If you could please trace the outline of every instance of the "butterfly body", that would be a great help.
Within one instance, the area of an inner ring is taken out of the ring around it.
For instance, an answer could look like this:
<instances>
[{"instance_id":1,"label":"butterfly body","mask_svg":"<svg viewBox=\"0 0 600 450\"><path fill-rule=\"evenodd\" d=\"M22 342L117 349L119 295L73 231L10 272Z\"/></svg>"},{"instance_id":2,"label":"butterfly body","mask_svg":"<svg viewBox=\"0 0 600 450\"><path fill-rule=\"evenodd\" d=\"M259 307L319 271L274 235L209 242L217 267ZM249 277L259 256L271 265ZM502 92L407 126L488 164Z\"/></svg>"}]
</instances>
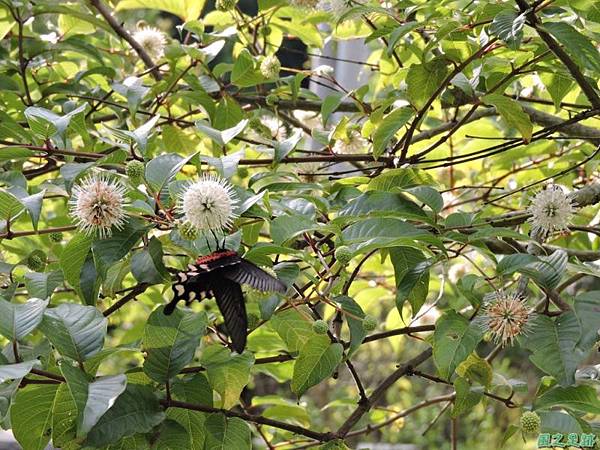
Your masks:
<instances>
[{"instance_id":1,"label":"butterfly body","mask_svg":"<svg viewBox=\"0 0 600 450\"><path fill-rule=\"evenodd\" d=\"M252 263L242 258L237 252L230 250L218 250L210 254L197 258L194 264L188 265L188 270L177 273L177 280L172 287L174 298L164 309L164 313L168 315L173 313L178 302L182 300L188 305L196 300L200 301L206 298L215 298L218 306L222 314L235 351L242 353L246 345L247 333L247 317L243 293L241 289L241 284L247 284L262 291L272 291L284 293L286 289L285 285L279 280Z\"/></svg>"}]
</instances>

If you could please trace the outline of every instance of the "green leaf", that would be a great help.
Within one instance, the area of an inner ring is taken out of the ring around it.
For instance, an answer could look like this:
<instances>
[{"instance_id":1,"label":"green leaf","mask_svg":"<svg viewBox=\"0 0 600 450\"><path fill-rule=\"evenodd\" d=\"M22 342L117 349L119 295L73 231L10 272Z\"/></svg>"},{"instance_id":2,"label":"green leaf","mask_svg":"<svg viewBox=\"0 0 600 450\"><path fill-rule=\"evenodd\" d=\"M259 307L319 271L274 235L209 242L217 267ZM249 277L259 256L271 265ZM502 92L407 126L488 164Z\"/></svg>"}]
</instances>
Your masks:
<instances>
[{"instance_id":1,"label":"green leaf","mask_svg":"<svg viewBox=\"0 0 600 450\"><path fill-rule=\"evenodd\" d=\"M428 173L418 169L408 168L398 168L389 170L374 178L369 182L368 187L369 190L385 191L396 191L425 184L426 185L435 185L435 180Z\"/></svg>"},{"instance_id":2,"label":"green leaf","mask_svg":"<svg viewBox=\"0 0 600 450\"><path fill-rule=\"evenodd\" d=\"M59 259L59 263L64 275L66 281L78 292L80 292L80 287L81 279L80 277L83 265L91 248L92 242L93 241L91 237L81 234L76 234L66 245L61 254Z\"/></svg>"},{"instance_id":3,"label":"green leaf","mask_svg":"<svg viewBox=\"0 0 600 450\"><path fill-rule=\"evenodd\" d=\"M246 422L238 418L228 418L220 414L212 414L206 420L206 433L207 433L205 450L252 450L251 432Z\"/></svg>"},{"instance_id":4,"label":"green leaf","mask_svg":"<svg viewBox=\"0 0 600 450\"><path fill-rule=\"evenodd\" d=\"M147 433L154 427L164 420L165 415L151 387L147 386L129 383L123 393L119 396L114 404L101 418L88 434L85 444L94 447L100 447L115 442L124 437L131 436L136 433Z\"/></svg>"},{"instance_id":5,"label":"green leaf","mask_svg":"<svg viewBox=\"0 0 600 450\"><path fill-rule=\"evenodd\" d=\"M41 322L49 301L35 298L30 299L26 303L18 304L6 301L0 298L0 334L10 340L20 340L36 329Z\"/></svg>"},{"instance_id":6,"label":"green leaf","mask_svg":"<svg viewBox=\"0 0 600 450\"><path fill-rule=\"evenodd\" d=\"M575 84L570 74L557 70L550 73L543 73L539 75L553 101L555 108L559 108L562 101L571 90Z\"/></svg>"},{"instance_id":7,"label":"green leaf","mask_svg":"<svg viewBox=\"0 0 600 450\"><path fill-rule=\"evenodd\" d=\"M46 190L43 190L38 193L20 198L20 201L27 210L31 219L34 230L38 230L38 224L41 212L43 200Z\"/></svg>"},{"instance_id":8,"label":"green leaf","mask_svg":"<svg viewBox=\"0 0 600 450\"><path fill-rule=\"evenodd\" d=\"M427 259L421 251L411 247L394 247L389 250L391 262L394 268L396 287L396 306L402 318L403 312L403 305L406 300L410 302L413 317L418 314L426 299L429 289L429 270L432 265L432 261Z\"/></svg>"},{"instance_id":9,"label":"green leaf","mask_svg":"<svg viewBox=\"0 0 600 450\"><path fill-rule=\"evenodd\" d=\"M590 291L581 294L576 297L574 303L574 310L581 324L581 336L576 346L583 359L585 358L594 345L600 338L597 324L600 324L600 308L598 308L598 300L600 297L600 291Z\"/></svg>"},{"instance_id":10,"label":"green leaf","mask_svg":"<svg viewBox=\"0 0 600 450\"><path fill-rule=\"evenodd\" d=\"M532 351L530 359L537 367L547 374L552 375L561 385L566 386L574 384L574 375L578 362L575 348L581 336L581 326L574 312L566 312L554 320L544 315L535 316L530 326L530 332L523 338L524 347Z\"/></svg>"},{"instance_id":11,"label":"green leaf","mask_svg":"<svg viewBox=\"0 0 600 450\"><path fill-rule=\"evenodd\" d=\"M349 220L354 220L365 216L374 217L393 217L404 218L428 221L429 219L426 213L415 203L407 198L404 194L379 191L367 191L349 202L339 211L338 216L333 223L343 223Z\"/></svg>"},{"instance_id":12,"label":"green leaf","mask_svg":"<svg viewBox=\"0 0 600 450\"><path fill-rule=\"evenodd\" d=\"M194 376L188 379L176 379L172 386L172 393L175 399L181 401L196 404L200 404L211 407L213 406L213 392L205 375L197 372ZM167 417L172 420L177 422L187 430L189 440L187 444L189 450L203 450L206 437L206 431L205 422L207 414L197 411L181 408L169 408L167 411Z\"/></svg>"},{"instance_id":13,"label":"green leaf","mask_svg":"<svg viewBox=\"0 0 600 450\"><path fill-rule=\"evenodd\" d=\"M367 333L363 326L363 322L362 320L366 315L358 303L348 296L338 296L333 300L339 303L343 310L348 313L345 316L350 332L350 345L347 351L347 357L349 358L360 346Z\"/></svg>"},{"instance_id":14,"label":"green leaf","mask_svg":"<svg viewBox=\"0 0 600 450\"><path fill-rule=\"evenodd\" d=\"M443 249L442 243L430 233L402 220L393 218L374 218L362 220L351 225L344 229L342 236L343 242L352 247L354 252L358 252L365 253L373 249L380 249L384 247L411 246L416 246L418 241L434 244Z\"/></svg>"},{"instance_id":15,"label":"green leaf","mask_svg":"<svg viewBox=\"0 0 600 450\"><path fill-rule=\"evenodd\" d=\"M328 120L331 115L339 106L342 102L345 97L346 96L341 93L336 92L327 96L323 101L321 107L321 114L323 126L326 127Z\"/></svg>"},{"instance_id":16,"label":"green leaf","mask_svg":"<svg viewBox=\"0 0 600 450\"><path fill-rule=\"evenodd\" d=\"M131 262L131 271L138 282L151 284L162 283L170 279L169 274L163 262L163 254L162 245L156 237L152 237L149 242L148 246L140 251L134 253Z\"/></svg>"},{"instance_id":17,"label":"green leaf","mask_svg":"<svg viewBox=\"0 0 600 450\"><path fill-rule=\"evenodd\" d=\"M190 450L189 444L190 440L188 431L180 424L174 421L167 420L161 425L160 432L158 439L155 444L155 448L163 450Z\"/></svg>"},{"instance_id":18,"label":"green leaf","mask_svg":"<svg viewBox=\"0 0 600 450\"><path fill-rule=\"evenodd\" d=\"M202 354L201 360L202 366L206 368L209 381L214 390L218 392L221 397L221 408L228 409L238 403L240 394L249 381L250 369L254 363L254 355L246 351L242 354L232 353L228 349L218 345L212 345L205 348Z\"/></svg>"},{"instance_id":19,"label":"green leaf","mask_svg":"<svg viewBox=\"0 0 600 450\"><path fill-rule=\"evenodd\" d=\"M301 349L298 358L295 362L291 388L296 395L300 396L311 387L316 385L333 374L342 360L344 350L342 345L338 343L331 343L329 337L324 335L318 335L309 339Z\"/></svg>"},{"instance_id":20,"label":"green leaf","mask_svg":"<svg viewBox=\"0 0 600 450\"><path fill-rule=\"evenodd\" d=\"M10 410L12 430L17 440L24 450L44 450L49 441L51 434L52 412L53 404L57 389L57 385L28 385L18 391Z\"/></svg>"},{"instance_id":21,"label":"green leaf","mask_svg":"<svg viewBox=\"0 0 600 450\"><path fill-rule=\"evenodd\" d=\"M0 189L0 220L8 221L16 217L22 213L24 209L24 206L20 200L12 194L7 191L3 189Z\"/></svg>"},{"instance_id":22,"label":"green leaf","mask_svg":"<svg viewBox=\"0 0 600 450\"><path fill-rule=\"evenodd\" d=\"M184 22L197 19L199 17L205 3L205 0L123 0L118 3L116 10L118 11L132 9L157 9L171 13L181 18Z\"/></svg>"},{"instance_id":23,"label":"green leaf","mask_svg":"<svg viewBox=\"0 0 600 450\"><path fill-rule=\"evenodd\" d=\"M236 59L231 74L231 82L235 85L241 87L246 87L253 86L262 82L265 80L260 71L256 60L252 56L247 49L244 48L239 54Z\"/></svg>"},{"instance_id":24,"label":"green leaf","mask_svg":"<svg viewBox=\"0 0 600 450\"><path fill-rule=\"evenodd\" d=\"M126 256L142 237L147 230L147 225L140 220L134 219L130 219L121 230L116 231L108 238L94 241L92 245L92 249L95 265L101 276L105 275L109 267Z\"/></svg>"},{"instance_id":25,"label":"green leaf","mask_svg":"<svg viewBox=\"0 0 600 450\"><path fill-rule=\"evenodd\" d=\"M517 12L510 10L504 10L496 15L490 27L490 33L495 36L504 41L510 49L517 50L521 43L523 36L523 29L525 22L525 14L518 14Z\"/></svg>"},{"instance_id":26,"label":"green leaf","mask_svg":"<svg viewBox=\"0 0 600 450\"><path fill-rule=\"evenodd\" d=\"M448 73L446 62L440 59L435 60L422 64L412 64L409 69L406 78L408 100L415 108L419 109L423 108L430 98L442 84Z\"/></svg>"},{"instance_id":27,"label":"green leaf","mask_svg":"<svg viewBox=\"0 0 600 450\"><path fill-rule=\"evenodd\" d=\"M102 377L97 378L92 383L88 382L87 375L79 368L71 365L68 361L63 361L60 366L61 371L67 382L69 393L76 407L77 415L76 428L78 437L85 436L99 420L111 407L119 396L124 392L127 383L127 379L125 375L121 375Z\"/></svg>"},{"instance_id":28,"label":"green leaf","mask_svg":"<svg viewBox=\"0 0 600 450\"><path fill-rule=\"evenodd\" d=\"M271 223L271 238L275 244L281 244L292 239L302 233L320 229L322 226L317 223L311 218L304 215L290 214L277 216Z\"/></svg>"},{"instance_id":29,"label":"green leaf","mask_svg":"<svg viewBox=\"0 0 600 450\"><path fill-rule=\"evenodd\" d=\"M525 113L519 103L511 98L496 94L489 94L481 98L482 102L495 106L497 111L507 124L520 132L525 142L529 142L531 140L533 127L529 115Z\"/></svg>"},{"instance_id":30,"label":"green leaf","mask_svg":"<svg viewBox=\"0 0 600 450\"><path fill-rule=\"evenodd\" d=\"M274 314L269 322L271 326L279 335L286 345L289 352L298 352L306 343L310 338L316 335L312 328L311 313L305 305L300 307L287 309Z\"/></svg>"},{"instance_id":31,"label":"green leaf","mask_svg":"<svg viewBox=\"0 0 600 450\"><path fill-rule=\"evenodd\" d=\"M451 413L451 417L456 418L471 411L481 400L483 396L480 392L476 392L471 389L471 386L467 380L461 377L457 377L454 381L454 385L456 396Z\"/></svg>"},{"instance_id":32,"label":"green leaf","mask_svg":"<svg viewBox=\"0 0 600 450\"><path fill-rule=\"evenodd\" d=\"M5 382L8 380L13 380L20 379L27 375L31 371L33 367L40 365L39 360L31 360L29 361L12 364L0 365L0 384Z\"/></svg>"},{"instance_id":33,"label":"green leaf","mask_svg":"<svg viewBox=\"0 0 600 450\"><path fill-rule=\"evenodd\" d=\"M158 156L147 163L145 171L145 177L150 187L155 194L160 193L167 184L181 169L196 154L193 154L185 158L173 153L169 153Z\"/></svg>"},{"instance_id":34,"label":"green leaf","mask_svg":"<svg viewBox=\"0 0 600 450\"><path fill-rule=\"evenodd\" d=\"M280 142L278 141L273 141L274 155L274 162L281 162L289 153L293 151L302 138L303 134L302 130L296 130L290 137Z\"/></svg>"},{"instance_id":35,"label":"green leaf","mask_svg":"<svg viewBox=\"0 0 600 450\"><path fill-rule=\"evenodd\" d=\"M407 123L414 113L412 109L407 107L403 107L394 110L383 118L383 120L379 123L372 137L373 141L373 155L376 158L382 155L390 141L400 129Z\"/></svg>"},{"instance_id":36,"label":"green leaf","mask_svg":"<svg viewBox=\"0 0 600 450\"><path fill-rule=\"evenodd\" d=\"M445 379L450 379L458 365L468 357L473 351L483 336L483 332L477 325L470 323L467 319L451 310L443 315L436 323L436 327L433 338L433 356L435 364L441 376Z\"/></svg>"},{"instance_id":37,"label":"green leaf","mask_svg":"<svg viewBox=\"0 0 600 450\"><path fill-rule=\"evenodd\" d=\"M63 281L63 275L61 271L55 271L51 272L42 273L36 272L30 272L26 273L24 282L28 292L31 297L46 299L50 297L56 288L62 285Z\"/></svg>"},{"instance_id":38,"label":"green leaf","mask_svg":"<svg viewBox=\"0 0 600 450\"><path fill-rule=\"evenodd\" d=\"M55 397L52 409L52 444L60 448L68 449L70 444L76 439L76 433L77 407L69 391L67 383L61 383L58 387Z\"/></svg>"},{"instance_id":39,"label":"green leaf","mask_svg":"<svg viewBox=\"0 0 600 450\"><path fill-rule=\"evenodd\" d=\"M242 132L248 123L247 119L242 120L236 125L230 128L221 131L211 127L209 124L204 121L197 121L195 125L197 129L206 135L219 145L223 146L227 144L238 135Z\"/></svg>"},{"instance_id":40,"label":"green leaf","mask_svg":"<svg viewBox=\"0 0 600 450\"><path fill-rule=\"evenodd\" d=\"M498 274L508 275L518 271L530 277L540 286L547 289L554 289L559 283L562 277L565 272L568 260L568 256L566 251L558 250L548 256L543 256L537 257L527 254L516 254L504 256L497 267Z\"/></svg>"},{"instance_id":41,"label":"green leaf","mask_svg":"<svg viewBox=\"0 0 600 450\"><path fill-rule=\"evenodd\" d=\"M198 314L177 309L170 315L164 315L164 306L160 306L149 317L145 327L142 345L147 354L144 364L144 373L157 382L165 383L177 375L193 358L196 350L205 331L208 320L205 313Z\"/></svg>"},{"instance_id":42,"label":"green leaf","mask_svg":"<svg viewBox=\"0 0 600 450\"><path fill-rule=\"evenodd\" d=\"M543 24L543 28L556 38L560 44L562 44L570 55L579 65L597 73L600 72L600 54L597 49L591 41L572 26L562 20L561 22L547 22Z\"/></svg>"},{"instance_id":43,"label":"green leaf","mask_svg":"<svg viewBox=\"0 0 600 450\"><path fill-rule=\"evenodd\" d=\"M82 362L101 351L107 331L107 320L95 307L69 303L63 303L57 307L46 310L40 328L61 355Z\"/></svg>"},{"instance_id":44,"label":"green leaf","mask_svg":"<svg viewBox=\"0 0 600 450\"><path fill-rule=\"evenodd\" d=\"M600 400L594 387L582 385L580 386L571 386L563 387L557 386L545 393L535 401L534 406L536 410L549 409L557 407L568 409L583 413L596 414L600 414Z\"/></svg>"}]
</instances>

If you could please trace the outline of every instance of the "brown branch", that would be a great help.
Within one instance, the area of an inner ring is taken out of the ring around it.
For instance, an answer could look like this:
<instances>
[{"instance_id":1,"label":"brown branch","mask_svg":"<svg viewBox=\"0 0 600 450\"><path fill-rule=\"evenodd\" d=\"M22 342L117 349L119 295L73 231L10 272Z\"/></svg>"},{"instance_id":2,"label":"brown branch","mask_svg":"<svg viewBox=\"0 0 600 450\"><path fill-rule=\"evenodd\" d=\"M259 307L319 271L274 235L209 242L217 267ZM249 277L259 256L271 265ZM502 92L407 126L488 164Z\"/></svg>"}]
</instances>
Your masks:
<instances>
[{"instance_id":1,"label":"brown branch","mask_svg":"<svg viewBox=\"0 0 600 450\"><path fill-rule=\"evenodd\" d=\"M179 408L209 413L220 413L228 417L234 417L257 424L269 426L312 438L321 442L334 439L333 433L324 433L318 432L299 426L286 423L260 416L223 409L210 407L203 405L184 402L173 400L169 401L162 399L161 404L166 408Z\"/></svg>"},{"instance_id":2,"label":"brown branch","mask_svg":"<svg viewBox=\"0 0 600 450\"><path fill-rule=\"evenodd\" d=\"M373 392L365 401L360 403L354 411L342 425L336 433L341 438L345 437L362 417L382 398L385 393L396 381L412 372L413 368L428 360L432 355L432 349L430 348L424 351L401 366L386 378Z\"/></svg>"},{"instance_id":3,"label":"brown branch","mask_svg":"<svg viewBox=\"0 0 600 450\"><path fill-rule=\"evenodd\" d=\"M107 317L115 312L142 293L150 286L146 283L142 283L137 285L126 295L112 305L103 312L103 316Z\"/></svg>"},{"instance_id":4,"label":"brown branch","mask_svg":"<svg viewBox=\"0 0 600 450\"><path fill-rule=\"evenodd\" d=\"M157 80L161 80L162 77L156 65L144 49L125 29L115 18L109 8L100 1L102 0L90 0L91 5L99 12L113 30L130 45L143 61L146 66L150 71L151 75Z\"/></svg>"}]
</instances>

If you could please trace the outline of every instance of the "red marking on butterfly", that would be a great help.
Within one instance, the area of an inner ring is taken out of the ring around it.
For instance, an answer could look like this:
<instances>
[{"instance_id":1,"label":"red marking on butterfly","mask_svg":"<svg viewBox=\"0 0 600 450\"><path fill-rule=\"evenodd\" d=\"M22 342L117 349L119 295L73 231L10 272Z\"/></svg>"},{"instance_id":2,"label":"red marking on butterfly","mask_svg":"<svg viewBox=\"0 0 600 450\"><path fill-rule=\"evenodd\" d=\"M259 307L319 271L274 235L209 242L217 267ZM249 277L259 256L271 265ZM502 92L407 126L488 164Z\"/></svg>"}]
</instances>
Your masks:
<instances>
[{"instance_id":1,"label":"red marking on butterfly","mask_svg":"<svg viewBox=\"0 0 600 450\"><path fill-rule=\"evenodd\" d=\"M184 300L188 305L195 300L201 301L205 298L215 298L218 306L223 316L225 325L231 338L233 350L241 354L245 348L247 337L247 317L244 298L240 284L247 284L261 291L273 291L283 293L287 290L286 286L279 280L252 263L239 256L234 250L218 250L210 254L197 258L194 265L190 265L188 270L177 273L177 280L172 286L174 297L172 301L164 307L164 312L167 316L173 313L179 301Z\"/></svg>"}]
</instances>

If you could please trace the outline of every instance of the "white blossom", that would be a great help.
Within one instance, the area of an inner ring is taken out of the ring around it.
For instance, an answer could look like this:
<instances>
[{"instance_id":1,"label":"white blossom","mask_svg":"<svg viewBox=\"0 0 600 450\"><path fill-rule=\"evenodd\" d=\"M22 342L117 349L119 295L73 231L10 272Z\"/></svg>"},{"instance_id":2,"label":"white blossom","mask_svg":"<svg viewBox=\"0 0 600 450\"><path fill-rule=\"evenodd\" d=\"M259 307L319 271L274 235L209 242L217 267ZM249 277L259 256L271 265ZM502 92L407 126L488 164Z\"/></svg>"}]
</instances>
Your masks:
<instances>
[{"instance_id":1,"label":"white blossom","mask_svg":"<svg viewBox=\"0 0 600 450\"><path fill-rule=\"evenodd\" d=\"M133 35L133 39L139 43L140 45L153 60L161 58L164 53L164 49L167 42L164 33L158 29L153 27L141 27Z\"/></svg>"},{"instance_id":2,"label":"white blossom","mask_svg":"<svg viewBox=\"0 0 600 450\"><path fill-rule=\"evenodd\" d=\"M567 229L575 211L573 204L561 187L556 185L550 185L536 195L532 200L528 210L531 215L530 221L534 231L538 231L547 234L556 231L562 231Z\"/></svg>"},{"instance_id":3,"label":"white blossom","mask_svg":"<svg viewBox=\"0 0 600 450\"><path fill-rule=\"evenodd\" d=\"M260 69L261 73L265 78L269 79L278 78L281 67L281 64L277 57L273 55L267 57L261 62Z\"/></svg>"},{"instance_id":4,"label":"white blossom","mask_svg":"<svg viewBox=\"0 0 600 450\"><path fill-rule=\"evenodd\" d=\"M358 131L353 130L348 133L350 135L345 139L337 139L333 147L333 152L339 154L353 154L362 152L368 144L367 140L362 137Z\"/></svg>"},{"instance_id":5,"label":"white blossom","mask_svg":"<svg viewBox=\"0 0 600 450\"><path fill-rule=\"evenodd\" d=\"M178 204L179 212L183 215L185 220L191 224L199 230L214 230L230 228L236 216L234 209L238 201L237 197L230 183L226 180L217 176L211 175L204 175L200 180L189 184L180 194Z\"/></svg>"},{"instance_id":6,"label":"white blossom","mask_svg":"<svg viewBox=\"0 0 600 450\"><path fill-rule=\"evenodd\" d=\"M319 0L290 0L290 5L305 9L312 9L316 8L319 2Z\"/></svg>"},{"instance_id":7,"label":"white blossom","mask_svg":"<svg viewBox=\"0 0 600 450\"><path fill-rule=\"evenodd\" d=\"M78 184L73 187L72 197L69 201L71 215L75 220L80 230L89 235L97 235L101 238L110 237L114 228L121 230L126 220L125 205L125 188L120 182L101 175L89 175Z\"/></svg>"},{"instance_id":8,"label":"white blossom","mask_svg":"<svg viewBox=\"0 0 600 450\"><path fill-rule=\"evenodd\" d=\"M345 14L352 7L354 3L358 3L360 2L349 0L320 0L317 8L331 13L334 17L339 18Z\"/></svg>"},{"instance_id":9,"label":"white blossom","mask_svg":"<svg viewBox=\"0 0 600 450\"><path fill-rule=\"evenodd\" d=\"M334 72L334 68L332 66L326 65L320 65L312 70L312 71L315 75L324 76L332 76Z\"/></svg>"}]
</instances>

